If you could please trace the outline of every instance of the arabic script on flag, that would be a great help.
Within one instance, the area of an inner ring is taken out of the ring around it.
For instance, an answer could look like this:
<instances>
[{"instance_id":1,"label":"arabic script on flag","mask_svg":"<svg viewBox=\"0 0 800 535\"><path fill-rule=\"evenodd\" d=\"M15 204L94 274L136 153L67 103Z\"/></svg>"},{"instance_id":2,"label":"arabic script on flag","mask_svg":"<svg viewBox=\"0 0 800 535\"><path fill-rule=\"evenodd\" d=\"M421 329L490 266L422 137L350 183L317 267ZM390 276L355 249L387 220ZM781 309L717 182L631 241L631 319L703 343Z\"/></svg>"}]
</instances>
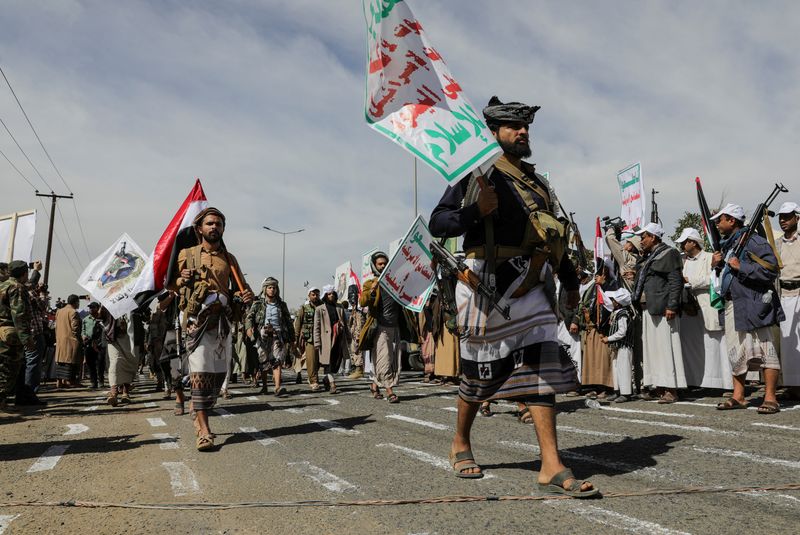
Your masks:
<instances>
[{"instance_id":1,"label":"arabic script on flag","mask_svg":"<svg viewBox=\"0 0 800 535\"><path fill-rule=\"evenodd\" d=\"M363 0L367 29L368 49L366 111L366 119L370 126L399 144L436 170L448 183L459 179L472 170L494 159L502 152L480 115L465 96L461 87L451 74L440 53L431 45L421 24L414 16L406 2L401 0Z\"/></svg>"}]
</instances>

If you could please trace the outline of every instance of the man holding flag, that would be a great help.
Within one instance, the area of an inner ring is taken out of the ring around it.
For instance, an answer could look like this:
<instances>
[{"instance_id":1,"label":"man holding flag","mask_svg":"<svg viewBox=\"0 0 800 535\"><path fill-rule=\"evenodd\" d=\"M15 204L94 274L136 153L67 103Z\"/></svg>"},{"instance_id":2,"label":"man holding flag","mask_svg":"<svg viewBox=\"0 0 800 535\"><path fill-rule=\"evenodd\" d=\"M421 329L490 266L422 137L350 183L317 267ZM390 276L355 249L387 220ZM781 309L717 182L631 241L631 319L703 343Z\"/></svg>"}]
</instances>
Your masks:
<instances>
[{"instance_id":1,"label":"man holding flag","mask_svg":"<svg viewBox=\"0 0 800 535\"><path fill-rule=\"evenodd\" d=\"M214 406L227 372L231 347L230 322L239 303L249 304L253 299L253 293L245 283L236 259L227 250L222 239L225 228L225 217L218 209L209 207L200 212L192 224L201 244L179 251L176 276L168 285L181 295L180 307L183 313L187 331L187 344L192 398L198 451L208 451L214 447L213 436L209 428L208 413Z\"/></svg>"}]
</instances>

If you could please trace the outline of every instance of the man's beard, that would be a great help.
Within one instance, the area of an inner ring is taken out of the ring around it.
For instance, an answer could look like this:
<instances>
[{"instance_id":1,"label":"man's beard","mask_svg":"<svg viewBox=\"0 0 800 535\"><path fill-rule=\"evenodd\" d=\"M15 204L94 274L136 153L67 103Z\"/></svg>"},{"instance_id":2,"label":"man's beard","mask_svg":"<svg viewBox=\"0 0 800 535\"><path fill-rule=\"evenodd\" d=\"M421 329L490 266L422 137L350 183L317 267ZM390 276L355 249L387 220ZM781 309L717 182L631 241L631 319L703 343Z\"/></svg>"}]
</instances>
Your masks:
<instances>
[{"instance_id":1,"label":"man's beard","mask_svg":"<svg viewBox=\"0 0 800 535\"><path fill-rule=\"evenodd\" d=\"M500 140L498 140L498 143L504 152L522 159L530 157L532 153L529 142L523 143L508 142Z\"/></svg>"},{"instance_id":2,"label":"man's beard","mask_svg":"<svg viewBox=\"0 0 800 535\"><path fill-rule=\"evenodd\" d=\"M221 234L216 232L212 233L202 234L204 240L210 244L214 244L218 243L221 239Z\"/></svg>"}]
</instances>

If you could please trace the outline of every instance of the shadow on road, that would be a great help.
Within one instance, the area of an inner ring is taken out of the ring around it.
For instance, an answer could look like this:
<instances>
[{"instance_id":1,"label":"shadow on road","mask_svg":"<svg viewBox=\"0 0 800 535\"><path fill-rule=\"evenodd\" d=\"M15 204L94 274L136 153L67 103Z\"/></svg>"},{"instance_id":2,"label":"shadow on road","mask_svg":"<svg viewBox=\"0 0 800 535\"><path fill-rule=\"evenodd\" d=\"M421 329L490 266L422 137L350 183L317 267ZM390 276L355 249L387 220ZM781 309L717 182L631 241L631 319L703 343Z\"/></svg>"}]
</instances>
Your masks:
<instances>
[{"instance_id":1,"label":"shadow on road","mask_svg":"<svg viewBox=\"0 0 800 535\"><path fill-rule=\"evenodd\" d=\"M302 435L321 432L326 432L325 428L315 423L308 423L304 424L260 430L270 438L276 439L282 437L294 435ZM333 419L329 421L346 429L353 429L359 426L377 422L371 418L372 414L352 417L347 418ZM224 446L240 443L250 442L255 440L251 435L242 433L237 433L228 437L223 444Z\"/></svg>"},{"instance_id":2,"label":"shadow on road","mask_svg":"<svg viewBox=\"0 0 800 535\"><path fill-rule=\"evenodd\" d=\"M120 435L116 436L78 439L56 438L50 441L43 442L20 443L4 445L0 445L0 459L7 461L36 458L43 454L46 449L56 444L69 446L64 455L94 453L106 453L118 451L123 451L159 443L158 439L134 440L142 435Z\"/></svg>"}]
</instances>

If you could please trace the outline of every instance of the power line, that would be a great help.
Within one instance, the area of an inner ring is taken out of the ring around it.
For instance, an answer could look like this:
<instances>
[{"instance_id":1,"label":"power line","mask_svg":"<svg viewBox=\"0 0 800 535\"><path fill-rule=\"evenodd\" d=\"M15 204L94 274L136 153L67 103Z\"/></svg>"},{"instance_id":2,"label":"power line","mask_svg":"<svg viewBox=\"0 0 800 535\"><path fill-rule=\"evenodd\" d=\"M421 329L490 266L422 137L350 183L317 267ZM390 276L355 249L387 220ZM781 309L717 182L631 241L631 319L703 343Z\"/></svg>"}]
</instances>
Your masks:
<instances>
[{"instance_id":1,"label":"power line","mask_svg":"<svg viewBox=\"0 0 800 535\"><path fill-rule=\"evenodd\" d=\"M0 117L0 122L6 131L12 139L25 158L36 173L50 191L53 191L53 189L49 184L44 178L35 165L28 156L8 127L4 121Z\"/></svg>"},{"instance_id":2,"label":"power line","mask_svg":"<svg viewBox=\"0 0 800 535\"><path fill-rule=\"evenodd\" d=\"M80 257L78 253L71 237L71 234L68 229L64 219L63 214L59 206L57 204L57 212L66 233L67 239L71 247L74 254L79 265L81 264Z\"/></svg>"},{"instance_id":3,"label":"power line","mask_svg":"<svg viewBox=\"0 0 800 535\"><path fill-rule=\"evenodd\" d=\"M39 191L32 183L14 164L0 148L0 155L2 155L9 164L19 175L25 182L29 184L34 191Z\"/></svg>"},{"instance_id":4,"label":"power line","mask_svg":"<svg viewBox=\"0 0 800 535\"><path fill-rule=\"evenodd\" d=\"M63 176L56 166L35 129L25 110L15 92L1 66L0 67L0 73L3 77L13 96L36 138L51 164L70 194L73 192L66 182Z\"/></svg>"},{"instance_id":5,"label":"power line","mask_svg":"<svg viewBox=\"0 0 800 535\"><path fill-rule=\"evenodd\" d=\"M87 254L87 257L91 262L92 256L89 249L88 244L86 237L80 217L78 211L77 207L77 203L73 195L72 202L78 224L81 235L85 249Z\"/></svg>"},{"instance_id":6,"label":"power line","mask_svg":"<svg viewBox=\"0 0 800 535\"><path fill-rule=\"evenodd\" d=\"M54 235L55 239L63 253L65 258L76 276L76 278L81 277L68 255L64 246L59 237L57 233L54 228ZM46 206L41 198L38 199L46 216L49 218L49 213Z\"/></svg>"}]
</instances>

